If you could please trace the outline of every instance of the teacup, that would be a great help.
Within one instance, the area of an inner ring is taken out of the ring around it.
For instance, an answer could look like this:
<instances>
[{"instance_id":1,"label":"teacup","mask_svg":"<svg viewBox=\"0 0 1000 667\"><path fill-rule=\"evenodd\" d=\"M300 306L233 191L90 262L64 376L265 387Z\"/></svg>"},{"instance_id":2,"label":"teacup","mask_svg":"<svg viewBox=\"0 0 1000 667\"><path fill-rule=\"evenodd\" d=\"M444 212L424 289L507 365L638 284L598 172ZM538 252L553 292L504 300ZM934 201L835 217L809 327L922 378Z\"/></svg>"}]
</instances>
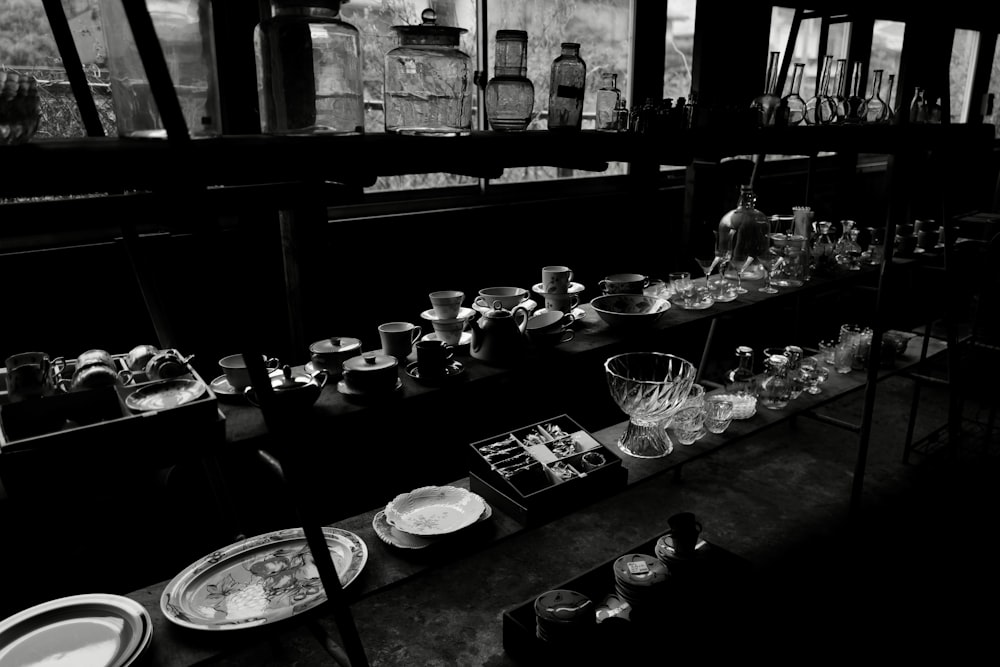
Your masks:
<instances>
[{"instance_id":1,"label":"teacup","mask_svg":"<svg viewBox=\"0 0 1000 667\"><path fill-rule=\"evenodd\" d=\"M569 267L563 266L547 266L542 268L542 288L547 293L566 293L568 290L573 277L573 272Z\"/></svg>"},{"instance_id":2,"label":"teacup","mask_svg":"<svg viewBox=\"0 0 1000 667\"><path fill-rule=\"evenodd\" d=\"M395 357L400 360L404 360L411 354L413 345L420 337L422 333L422 327L408 322L389 322L378 325L379 335L384 353Z\"/></svg>"},{"instance_id":3,"label":"teacup","mask_svg":"<svg viewBox=\"0 0 1000 667\"><path fill-rule=\"evenodd\" d=\"M54 393L59 375L65 366L60 357L52 361L47 354L42 352L26 352L12 355L5 360L8 399L12 402L18 402L27 399L50 395Z\"/></svg>"},{"instance_id":4,"label":"teacup","mask_svg":"<svg viewBox=\"0 0 1000 667\"><path fill-rule=\"evenodd\" d=\"M365 353L360 356L350 358L343 362L342 372L344 381L350 389L364 393L373 393L386 392L395 389L398 382L398 361L394 356L371 353Z\"/></svg>"},{"instance_id":5,"label":"teacup","mask_svg":"<svg viewBox=\"0 0 1000 667\"><path fill-rule=\"evenodd\" d=\"M445 343L440 340L423 340L416 343L417 365L421 377L437 377L443 375L454 356L452 346Z\"/></svg>"},{"instance_id":6,"label":"teacup","mask_svg":"<svg viewBox=\"0 0 1000 667\"><path fill-rule=\"evenodd\" d=\"M547 293L544 295L545 309L549 311L559 311L563 313L569 313L579 305L580 299L578 294L556 293Z\"/></svg>"},{"instance_id":7,"label":"teacup","mask_svg":"<svg viewBox=\"0 0 1000 667\"><path fill-rule=\"evenodd\" d=\"M516 287L490 287L479 290L479 296L474 300L475 305L484 308L493 308L497 300L503 308L508 310L512 309L527 299L529 294L527 289Z\"/></svg>"},{"instance_id":8,"label":"teacup","mask_svg":"<svg viewBox=\"0 0 1000 667\"><path fill-rule=\"evenodd\" d=\"M610 275L598 282L605 294L642 294L643 290L649 283L649 278L645 275L633 273L621 273Z\"/></svg>"},{"instance_id":9,"label":"teacup","mask_svg":"<svg viewBox=\"0 0 1000 667\"><path fill-rule=\"evenodd\" d=\"M221 358L218 363L222 369L229 384L236 390L241 391L251 385L251 381L250 374L242 354L234 354ZM279 367L279 362L277 358L268 358L264 355L260 355L266 368L271 369L275 369Z\"/></svg>"},{"instance_id":10,"label":"teacup","mask_svg":"<svg viewBox=\"0 0 1000 667\"><path fill-rule=\"evenodd\" d=\"M575 318L572 314L563 312L558 310L545 310L547 311L536 315L529 318L526 324L526 333L547 333L558 330L561 330L573 322Z\"/></svg>"},{"instance_id":11,"label":"teacup","mask_svg":"<svg viewBox=\"0 0 1000 667\"><path fill-rule=\"evenodd\" d=\"M429 293L429 298L436 316L443 319L452 319L457 317L461 309L461 305L466 295L462 292L457 290L443 290Z\"/></svg>"},{"instance_id":12,"label":"teacup","mask_svg":"<svg viewBox=\"0 0 1000 667\"><path fill-rule=\"evenodd\" d=\"M438 319L431 321L437 337L441 342L454 346L460 343L462 333L470 326L471 318L467 319Z\"/></svg>"},{"instance_id":13,"label":"teacup","mask_svg":"<svg viewBox=\"0 0 1000 667\"><path fill-rule=\"evenodd\" d=\"M673 515L667 519L675 553L680 556L689 556L694 554L702 527L692 512L682 512Z\"/></svg>"}]
</instances>

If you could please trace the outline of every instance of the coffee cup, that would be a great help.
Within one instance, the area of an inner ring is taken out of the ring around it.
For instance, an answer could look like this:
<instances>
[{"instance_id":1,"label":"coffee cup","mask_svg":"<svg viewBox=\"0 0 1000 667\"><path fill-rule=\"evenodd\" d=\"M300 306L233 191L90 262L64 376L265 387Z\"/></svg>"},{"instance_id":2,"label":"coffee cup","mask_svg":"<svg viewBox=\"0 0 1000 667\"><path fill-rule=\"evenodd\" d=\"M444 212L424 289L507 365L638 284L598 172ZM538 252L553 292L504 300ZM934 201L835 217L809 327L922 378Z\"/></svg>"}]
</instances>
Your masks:
<instances>
[{"instance_id":1,"label":"coffee cup","mask_svg":"<svg viewBox=\"0 0 1000 667\"><path fill-rule=\"evenodd\" d=\"M440 340L423 340L416 343L417 367L421 377L438 377L444 374L448 366L452 361L454 356L452 346L444 343Z\"/></svg>"},{"instance_id":2,"label":"coffee cup","mask_svg":"<svg viewBox=\"0 0 1000 667\"><path fill-rule=\"evenodd\" d=\"M58 378L65 365L60 357L52 361L47 354L42 352L26 352L12 355L5 360L7 389L9 402L16 402L51 395L55 390Z\"/></svg>"},{"instance_id":3,"label":"coffee cup","mask_svg":"<svg viewBox=\"0 0 1000 667\"><path fill-rule=\"evenodd\" d=\"M312 343L309 347L312 363L317 369L325 370L338 377L342 370L342 365L345 360L361 354L362 350L361 340L351 337L330 337Z\"/></svg>"},{"instance_id":4,"label":"coffee cup","mask_svg":"<svg viewBox=\"0 0 1000 667\"><path fill-rule=\"evenodd\" d=\"M433 328L438 339L446 344L454 346L459 344L463 333L469 325L470 319L437 319L432 321Z\"/></svg>"},{"instance_id":5,"label":"coffee cup","mask_svg":"<svg viewBox=\"0 0 1000 667\"><path fill-rule=\"evenodd\" d=\"M229 384L236 390L241 391L252 384L249 371L244 358L242 354L234 354L221 358L218 363L222 369ZM279 360L273 357L268 358L264 355L260 355L266 368L271 369L276 369L279 365Z\"/></svg>"},{"instance_id":6,"label":"coffee cup","mask_svg":"<svg viewBox=\"0 0 1000 667\"><path fill-rule=\"evenodd\" d=\"M573 272L569 267L563 266L547 266L542 268L542 288L545 293L567 293L573 277Z\"/></svg>"},{"instance_id":7,"label":"coffee cup","mask_svg":"<svg viewBox=\"0 0 1000 667\"><path fill-rule=\"evenodd\" d=\"M569 313L580 304L579 294L555 293L547 293L544 295L545 309L549 311L555 310L564 313Z\"/></svg>"},{"instance_id":8,"label":"coffee cup","mask_svg":"<svg viewBox=\"0 0 1000 667\"><path fill-rule=\"evenodd\" d=\"M668 517L668 523L675 553L679 556L690 556L694 554L702 527L692 512L681 512Z\"/></svg>"},{"instance_id":9,"label":"coffee cup","mask_svg":"<svg viewBox=\"0 0 1000 667\"><path fill-rule=\"evenodd\" d=\"M497 301L505 309L510 310L520 304L528 298L528 290L523 288L506 286L502 287L490 287L479 290L479 295L473 303L481 308L493 309Z\"/></svg>"},{"instance_id":10,"label":"coffee cup","mask_svg":"<svg viewBox=\"0 0 1000 667\"><path fill-rule=\"evenodd\" d=\"M599 285L605 294L642 294L644 287L648 285L649 281L648 277L642 274L630 273L619 273L610 275L599 281Z\"/></svg>"},{"instance_id":11,"label":"coffee cup","mask_svg":"<svg viewBox=\"0 0 1000 667\"><path fill-rule=\"evenodd\" d=\"M388 322L378 326L383 353L396 357L399 360L404 360L411 354L413 345L420 337L422 333L421 326L406 322Z\"/></svg>"},{"instance_id":12,"label":"coffee cup","mask_svg":"<svg viewBox=\"0 0 1000 667\"><path fill-rule=\"evenodd\" d=\"M350 358L343 362L342 372L344 381L350 389L364 393L373 393L386 392L395 389L398 382L398 361L394 356L372 353L365 353L360 356Z\"/></svg>"},{"instance_id":13,"label":"coffee cup","mask_svg":"<svg viewBox=\"0 0 1000 667\"><path fill-rule=\"evenodd\" d=\"M457 317L461 309L461 305L466 295L462 292L457 290L442 290L429 293L429 297L436 317L444 319L453 319Z\"/></svg>"}]
</instances>

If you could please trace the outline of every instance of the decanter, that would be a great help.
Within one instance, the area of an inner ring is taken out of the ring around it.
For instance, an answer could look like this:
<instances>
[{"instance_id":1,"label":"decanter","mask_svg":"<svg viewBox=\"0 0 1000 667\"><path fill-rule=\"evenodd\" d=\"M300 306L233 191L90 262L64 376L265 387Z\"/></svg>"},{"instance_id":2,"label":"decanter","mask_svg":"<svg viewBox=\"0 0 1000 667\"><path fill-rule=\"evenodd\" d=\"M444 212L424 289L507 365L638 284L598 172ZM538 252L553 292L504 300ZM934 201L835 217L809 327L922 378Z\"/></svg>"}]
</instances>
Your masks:
<instances>
[{"instance_id":1,"label":"decanter","mask_svg":"<svg viewBox=\"0 0 1000 667\"><path fill-rule=\"evenodd\" d=\"M754 353L753 349L747 346L738 346L736 350L737 366L729 371L725 377L725 389L727 393L739 396L749 396L756 397L758 388L757 380L753 371L753 361Z\"/></svg>"},{"instance_id":2,"label":"decanter","mask_svg":"<svg viewBox=\"0 0 1000 667\"><path fill-rule=\"evenodd\" d=\"M772 126L776 124L778 111L781 104L781 99L776 93L775 89L777 83L780 51L770 52L765 81L764 92L753 100L751 108L755 113L758 126Z\"/></svg>"},{"instance_id":3,"label":"decanter","mask_svg":"<svg viewBox=\"0 0 1000 667\"><path fill-rule=\"evenodd\" d=\"M774 354L765 359L765 372L758 389L758 403L772 410L779 410L787 406L791 399L792 383L788 377L788 358L782 354Z\"/></svg>"},{"instance_id":4,"label":"decanter","mask_svg":"<svg viewBox=\"0 0 1000 667\"><path fill-rule=\"evenodd\" d=\"M836 106L833 99L829 95L830 82L833 59L832 55L825 55L820 78L816 86L815 95L807 101L804 117L805 122L810 125L829 124L836 118Z\"/></svg>"},{"instance_id":5,"label":"decanter","mask_svg":"<svg viewBox=\"0 0 1000 667\"><path fill-rule=\"evenodd\" d=\"M800 95L800 91L805 64L803 63L794 63L790 91L781 101L781 106L784 123L782 124L789 126L793 126L801 124L804 120L806 109L806 103Z\"/></svg>"},{"instance_id":6,"label":"decanter","mask_svg":"<svg viewBox=\"0 0 1000 667\"><path fill-rule=\"evenodd\" d=\"M787 377L790 383L790 399L793 400L797 398L806 387L806 380L804 375L800 366L801 361L804 355L803 349L799 346L789 345L784 348L784 355L787 359Z\"/></svg>"},{"instance_id":7,"label":"decanter","mask_svg":"<svg viewBox=\"0 0 1000 667\"><path fill-rule=\"evenodd\" d=\"M865 100L865 122L870 123L882 123L886 121L887 115L887 105L882 99L880 95L882 80L884 70L880 69L876 69L873 73L873 83L871 96Z\"/></svg>"},{"instance_id":8,"label":"decanter","mask_svg":"<svg viewBox=\"0 0 1000 667\"><path fill-rule=\"evenodd\" d=\"M527 128L531 120L534 101L534 88L532 82L526 77L527 61L527 32L519 30L497 30L496 37L494 77L489 81L485 91L485 99L487 118L492 129L499 131L521 131Z\"/></svg>"},{"instance_id":9,"label":"decanter","mask_svg":"<svg viewBox=\"0 0 1000 667\"><path fill-rule=\"evenodd\" d=\"M577 130L581 128L586 80L586 63L580 56L580 43L564 42L561 46L561 54L553 60L551 70L548 116L548 130Z\"/></svg>"},{"instance_id":10,"label":"decanter","mask_svg":"<svg viewBox=\"0 0 1000 667\"><path fill-rule=\"evenodd\" d=\"M621 91L617 87L617 74L613 72L604 72L602 76L602 84L596 95L596 124L595 129L599 131L614 132L619 131L617 118L622 99Z\"/></svg>"},{"instance_id":11,"label":"decanter","mask_svg":"<svg viewBox=\"0 0 1000 667\"><path fill-rule=\"evenodd\" d=\"M852 72L850 94L845 101L845 122L850 123L859 123L864 122L866 115L865 100L860 93L862 62L855 62Z\"/></svg>"},{"instance_id":12,"label":"decanter","mask_svg":"<svg viewBox=\"0 0 1000 667\"><path fill-rule=\"evenodd\" d=\"M730 260L729 269L725 274L727 278L738 279L758 280L764 277L763 267L754 259L769 248L769 223L765 214L755 207L756 199L751 185L742 185L739 200L737 206L722 216L718 228L716 252L722 254L729 253Z\"/></svg>"},{"instance_id":13,"label":"decanter","mask_svg":"<svg viewBox=\"0 0 1000 667\"><path fill-rule=\"evenodd\" d=\"M854 227L853 221L845 221L844 234L838 242L835 258L838 265L850 270L860 270L860 257L862 253L862 249L857 240L859 235L859 230Z\"/></svg>"},{"instance_id":14,"label":"decanter","mask_svg":"<svg viewBox=\"0 0 1000 667\"><path fill-rule=\"evenodd\" d=\"M812 246L812 256L813 260L812 265L813 270L818 273L829 273L835 265L834 254L835 247L830 235L832 223L828 221L821 221L816 223L818 238Z\"/></svg>"}]
</instances>

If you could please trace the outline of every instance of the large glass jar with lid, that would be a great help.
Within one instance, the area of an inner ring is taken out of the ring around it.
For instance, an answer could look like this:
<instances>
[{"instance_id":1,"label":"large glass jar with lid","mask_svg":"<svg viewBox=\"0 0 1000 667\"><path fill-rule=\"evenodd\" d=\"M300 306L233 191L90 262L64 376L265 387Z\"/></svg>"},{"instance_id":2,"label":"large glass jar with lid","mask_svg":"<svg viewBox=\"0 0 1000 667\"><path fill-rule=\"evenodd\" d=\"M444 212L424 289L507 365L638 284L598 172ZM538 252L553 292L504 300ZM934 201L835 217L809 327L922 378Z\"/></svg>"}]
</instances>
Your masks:
<instances>
[{"instance_id":1,"label":"large glass jar with lid","mask_svg":"<svg viewBox=\"0 0 1000 667\"><path fill-rule=\"evenodd\" d=\"M385 55L384 82L385 130L390 133L451 136L466 135L471 132L472 118L473 65L470 57L459 48L460 35L468 31L463 28L438 25L435 11L429 7L421 13L422 25L393 25L400 44Z\"/></svg>"},{"instance_id":2,"label":"large glass jar with lid","mask_svg":"<svg viewBox=\"0 0 1000 667\"><path fill-rule=\"evenodd\" d=\"M257 65L261 126L263 132L277 134L360 134L364 132L364 106L360 33L356 27L339 19L340 0L271 0L272 15L257 26L254 37Z\"/></svg>"},{"instance_id":3,"label":"large glass jar with lid","mask_svg":"<svg viewBox=\"0 0 1000 667\"><path fill-rule=\"evenodd\" d=\"M561 46L561 54L553 60L551 69L548 116L548 130L580 130L582 123L583 109L586 80L586 64L580 56L580 43L564 42Z\"/></svg>"},{"instance_id":4,"label":"large glass jar with lid","mask_svg":"<svg viewBox=\"0 0 1000 667\"><path fill-rule=\"evenodd\" d=\"M769 223L767 217L755 207L756 198L751 185L742 185L737 206L723 215L719 223L717 239L717 252L723 256L728 252L730 258L729 269L726 273L727 278L756 280L764 277L764 269L755 259L769 250Z\"/></svg>"},{"instance_id":5,"label":"large glass jar with lid","mask_svg":"<svg viewBox=\"0 0 1000 667\"><path fill-rule=\"evenodd\" d=\"M520 30L497 30L496 38L494 77L489 81L485 91L485 101L487 118L492 129L498 131L521 131L527 128L531 120L534 102L534 86L526 76L527 62L527 32Z\"/></svg>"}]
</instances>

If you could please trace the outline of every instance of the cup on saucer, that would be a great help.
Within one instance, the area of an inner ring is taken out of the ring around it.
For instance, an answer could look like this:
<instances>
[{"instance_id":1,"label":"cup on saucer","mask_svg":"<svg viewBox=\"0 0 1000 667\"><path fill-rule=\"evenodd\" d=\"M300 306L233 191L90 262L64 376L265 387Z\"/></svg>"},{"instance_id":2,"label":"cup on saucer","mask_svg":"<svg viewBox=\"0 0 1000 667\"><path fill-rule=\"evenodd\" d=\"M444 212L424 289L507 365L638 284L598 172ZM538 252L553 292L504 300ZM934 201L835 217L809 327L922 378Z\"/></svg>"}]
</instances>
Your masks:
<instances>
[{"instance_id":1,"label":"cup on saucer","mask_svg":"<svg viewBox=\"0 0 1000 667\"><path fill-rule=\"evenodd\" d=\"M456 290L441 290L429 293L429 298L431 302L434 314L437 318L448 319L458 318L465 296L463 292Z\"/></svg>"}]
</instances>

